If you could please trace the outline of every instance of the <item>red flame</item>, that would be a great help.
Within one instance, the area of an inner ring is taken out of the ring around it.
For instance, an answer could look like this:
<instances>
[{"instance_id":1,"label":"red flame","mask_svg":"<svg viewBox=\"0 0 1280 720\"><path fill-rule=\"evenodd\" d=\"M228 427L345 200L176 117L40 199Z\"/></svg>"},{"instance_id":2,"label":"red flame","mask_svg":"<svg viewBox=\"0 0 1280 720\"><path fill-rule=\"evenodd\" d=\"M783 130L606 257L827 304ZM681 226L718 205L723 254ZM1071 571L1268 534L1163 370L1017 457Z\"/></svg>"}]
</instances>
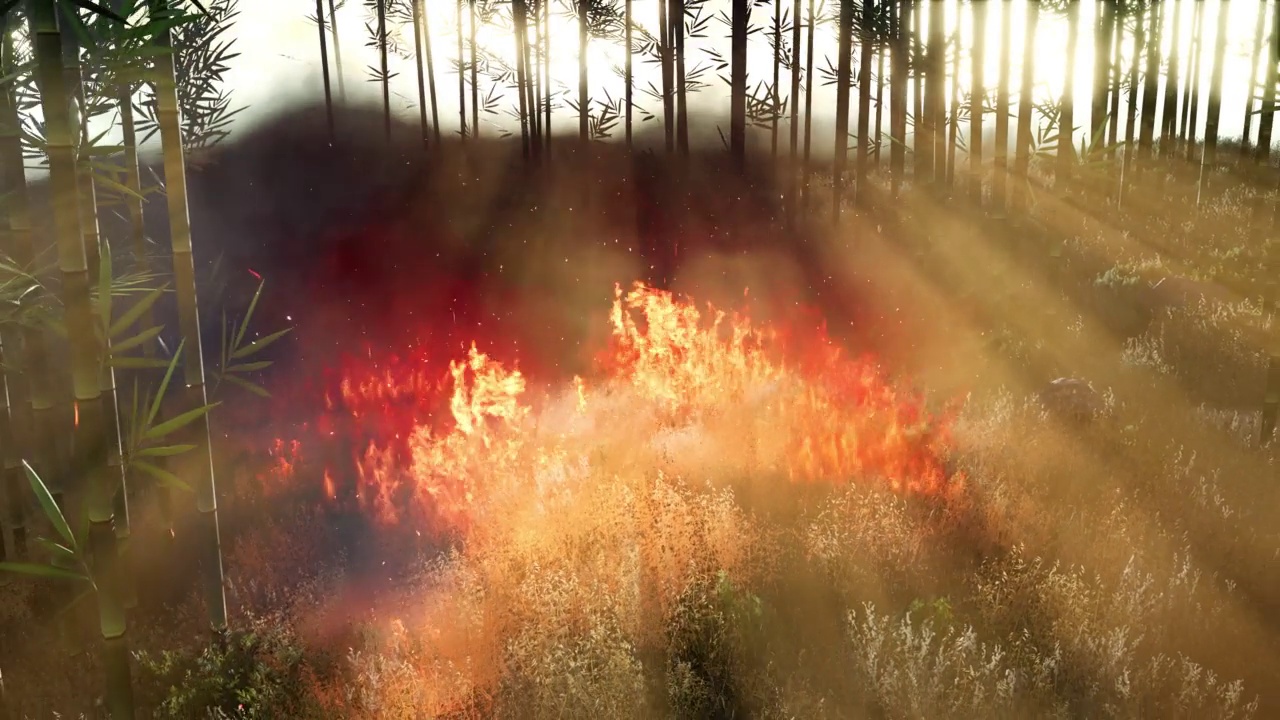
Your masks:
<instances>
[{"instance_id":1,"label":"red flame","mask_svg":"<svg viewBox=\"0 0 1280 720\"><path fill-rule=\"evenodd\" d=\"M420 345L409 352L346 365L336 381L336 392L324 392L325 415L316 424L326 448L349 447L352 477L330 465L323 470L323 493L331 502L345 496L380 520L443 532L469 532L482 516L502 517L498 504L516 502L534 508L547 493L570 491L558 478L581 471L606 483L611 473L643 471L644 463L669 462L666 436L678 431L697 435L703 452L715 452L721 467L772 473L797 482L882 482L896 491L950 499L962 490L963 478L948 474L943 460L950 446L950 414L931 414L921 397L894 384L870 358L847 358L827 335L823 324L758 327L743 313L728 313L707 305L706 311L669 293L637 283L629 292L617 287L610 317L612 338L591 378L575 377L563 397L526 399L526 376L471 346L464 359L449 361L445 371ZM301 456L298 441L276 440L271 449L274 477L291 477ZM598 459L611 456L642 459L627 462Z\"/></svg>"}]
</instances>

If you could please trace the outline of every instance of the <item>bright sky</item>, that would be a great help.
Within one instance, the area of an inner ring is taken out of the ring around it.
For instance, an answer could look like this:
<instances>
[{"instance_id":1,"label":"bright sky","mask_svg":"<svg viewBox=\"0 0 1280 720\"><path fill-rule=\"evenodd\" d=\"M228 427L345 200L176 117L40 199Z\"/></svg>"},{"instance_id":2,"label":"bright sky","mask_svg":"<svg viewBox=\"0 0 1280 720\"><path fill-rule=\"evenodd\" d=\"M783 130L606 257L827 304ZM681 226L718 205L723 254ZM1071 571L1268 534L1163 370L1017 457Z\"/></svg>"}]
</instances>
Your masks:
<instances>
[{"instance_id":1,"label":"bright sky","mask_svg":"<svg viewBox=\"0 0 1280 720\"><path fill-rule=\"evenodd\" d=\"M291 102L323 96L317 29L307 18L315 12L315 0L240 0L240 16L232 32L239 54L226 78L232 90L233 105L246 108L237 123L238 128L258 121ZM1213 36L1219 6L1230 6L1229 44L1225 72L1223 130L1228 134L1240 134L1250 69L1249 58L1258 11L1258 2L1205 0L1206 38ZM379 85L369 81L368 68L379 63L364 26L371 16L363 0L348 0L337 14L347 95L380 103ZM457 77L450 63L456 50L457 16L453 0L426 0L436 59L439 114L445 132L457 131ZM1066 43L1066 20L1052 13L1042 13L1036 44L1038 95L1042 100L1061 93ZM558 1L553 7L552 83L576 96L578 40L576 22ZM602 97L606 89L615 99L622 96L621 80L612 70L624 62L620 43L592 41L590 53L592 97ZM1077 58L1078 123L1082 128L1088 121L1088 94L1092 72L1092 25L1095 11L1094 0L1082 0L1081 33ZM713 17L705 38L688 40L689 69L712 62L705 49L712 46L728 57L728 27L718 18L729 12L730 0L711 0L704 11ZM416 70L412 62L391 57L393 108L406 117L417 118ZM815 148L821 151L831 145L834 87L819 85L815 91ZM762 33L752 37L749 65L749 85L772 79L772 66L767 38ZM728 87L708 72L709 89L690 97L691 107L727 111ZM1006 4L1013 11L1012 85L1017 91L1026 2L1014 0ZM987 81L994 86L997 70L1001 3L992 3L988 28ZM509 58L514 56L512 37L501 27L484 27L479 34L481 45ZM661 109L638 89L659 82L655 66L636 57L637 102L653 112ZM819 26L814 68L825 67L837 48L833 26ZM950 2L947 9L948 27L960 19L963 45L969 46L973 28L968 3ZM635 1L636 22L648 28L657 27L657 2ZM572 109L561 106L552 122L567 130L577 127ZM1184 0L1181 47L1189 47L1192 2ZM481 117L482 124L504 123L515 129L506 109L515 103L504 101L501 114ZM694 117L693 133L716 138L715 126ZM753 22L768 27L773 16L767 7L754 10ZM1200 72L1207 84L1212 64L1211 45L1207 46ZM390 28L412 47L412 26ZM1165 50L1169 49L1173 14L1166 12ZM968 58L962 59L961 82L968 86ZM783 92L790 89L784 70ZM1207 110L1201 102L1201 123ZM1125 57L1132 51L1126 42ZM331 68L335 55L330 47Z\"/></svg>"}]
</instances>

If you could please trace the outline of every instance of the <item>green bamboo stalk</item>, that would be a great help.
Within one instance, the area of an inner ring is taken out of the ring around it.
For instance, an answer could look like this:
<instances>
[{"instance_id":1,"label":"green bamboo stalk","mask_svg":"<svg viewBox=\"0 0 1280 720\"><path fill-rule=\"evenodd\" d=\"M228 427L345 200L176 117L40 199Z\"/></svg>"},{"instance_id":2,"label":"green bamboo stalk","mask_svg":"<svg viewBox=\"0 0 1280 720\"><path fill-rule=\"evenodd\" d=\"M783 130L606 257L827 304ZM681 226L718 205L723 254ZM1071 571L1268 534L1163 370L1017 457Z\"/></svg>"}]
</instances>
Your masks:
<instances>
[{"instance_id":1,"label":"green bamboo stalk","mask_svg":"<svg viewBox=\"0 0 1280 720\"><path fill-rule=\"evenodd\" d=\"M157 75L156 90L157 114L162 142L180 332L187 350L183 359L183 374L185 390L183 411L193 410L207 405L196 290L191 231L189 219L184 154L173 54L165 53L156 58ZM191 425L189 443L195 445L195 488L201 527L202 561L206 606L212 630L217 637L223 637L227 629L227 617L217 507L216 487L211 455L209 423L207 415ZM170 13L170 0L149 0L149 9L153 18ZM165 29L156 38L161 47L172 48L171 32Z\"/></svg>"},{"instance_id":2,"label":"green bamboo stalk","mask_svg":"<svg viewBox=\"0 0 1280 720\"><path fill-rule=\"evenodd\" d=\"M20 342L13 343L10 347L21 347L21 367L25 368L26 383L14 382L10 387L11 407L21 407L29 432L27 437L29 462L39 472L52 477L60 465L54 425L53 376L50 367L46 329L39 323L26 323L20 331ZM0 192L6 195L7 236L3 248L9 252L15 265L26 272L34 272L35 254L29 204L24 172L24 160L17 108L11 91L0 92L0 174L4 179ZM5 58L0 67L8 68L12 64L13 50L11 34L4 32L3 39ZM11 351L9 355L11 362L16 354Z\"/></svg>"},{"instance_id":3,"label":"green bamboo stalk","mask_svg":"<svg viewBox=\"0 0 1280 720\"><path fill-rule=\"evenodd\" d=\"M141 182L135 126L132 107L133 84L122 83L117 87L124 154L125 185L133 193L125 196L130 225L130 242L136 259L145 258L146 246ZM121 544L121 564L123 576L123 599L126 609L138 606L130 543L132 532L128 503L128 492L132 479L126 475L124 486L116 499L117 537ZM141 327L154 327L154 310L149 307L142 314ZM145 343L140 351L145 359L155 359L154 343ZM148 371L140 370L133 374L138 381L146 382L153 377ZM117 384L113 372L109 378L111 398L116 398ZM117 418L116 433L119 434L119 414L117 401L115 411L109 417ZM169 488L157 487L156 492L168 496ZM171 515L166 512L165 519L170 530L172 528ZM111 460L123 463L118 451ZM156 463L163 462L164 458L155 458ZM171 531L164 536L172 537Z\"/></svg>"},{"instance_id":4,"label":"green bamboo stalk","mask_svg":"<svg viewBox=\"0 0 1280 720\"><path fill-rule=\"evenodd\" d=\"M0 490L5 512L0 519L0 560L23 560L26 555L25 516L25 494L22 490L21 482L14 483L15 472L21 476L20 448L15 440L14 426L18 424L12 421L12 405L10 401L8 372L0 373L0 447L3 454L3 486ZM5 343L0 339L0 368L5 364Z\"/></svg>"},{"instance_id":5,"label":"green bamboo stalk","mask_svg":"<svg viewBox=\"0 0 1280 720\"><path fill-rule=\"evenodd\" d=\"M20 335L7 326L0 334L0 368L12 363L15 368L4 368L0 398L5 403L0 417L0 442L3 446L3 475L0 489L6 501L9 539L6 556L21 560L26 557L25 479L21 464L22 445L18 443L17 430L29 426L23 418L26 396L21 372L15 369L20 356ZM0 212L0 251L13 258L16 232L11 220L19 203L25 204L25 180L21 159L21 141L18 131L18 118L10 88L2 88L0 92L0 196L7 198ZM7 16L0 16L0 75L7 75L12 71L14 54L13 39L8 30Z\"/></svg>"},{"instance_id":6,"label":"green bamboo stalk","mask_svg":"<svg viewBox=\"0 0 1280 720\"><path fill-rule=\"evenodd\" d=\"M62 299L72 356L72 383L77 412L74 445L77 454L74 470L88 479L89 546L95 570L100 631L107 651L104 657L107 673L106 704L112 718L133 718L133 702L126 644L127 623L119 589L113 494L122 482L111 477L107 459L107 424L101 388L101 346L96 342L90 289L89 260L81 232L78 202L76 149L56 0L30 0L28 4L46 135L58 262L62 277Z\"/></svg>"}]
</instances>

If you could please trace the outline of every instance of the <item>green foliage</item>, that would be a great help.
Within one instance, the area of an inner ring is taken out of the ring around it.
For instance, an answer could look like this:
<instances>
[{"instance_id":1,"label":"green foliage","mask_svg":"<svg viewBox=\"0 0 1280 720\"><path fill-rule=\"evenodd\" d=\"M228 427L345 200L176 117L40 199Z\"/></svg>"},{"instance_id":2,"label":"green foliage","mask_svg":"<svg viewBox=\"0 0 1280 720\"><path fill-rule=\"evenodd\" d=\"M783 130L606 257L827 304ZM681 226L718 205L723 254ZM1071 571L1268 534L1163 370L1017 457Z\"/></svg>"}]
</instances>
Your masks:
<instances>
[{"instance_id":1,"label":"green foliage","mask_svg":"<svg viewBox=\"0 0 1280 720\"><path fill-rule=\"evenodd\" d=\"M158 719L188 720L192 718L296 718L305 716L308 671L302 650L293 636L284 630L261 628L254 631L233 633L223 642L200 645L185 652L165 651L155 655L144 652L138 654L140 688L149 705L155 706L151 717Z\"/></svg>"},{"instance_id":2,"label":"green foliage","mask_svg":"<svg viewBox=\"0 0 1280 720\"><path fill-rule=\"evenodd\" d=\"M219 361L212 373L213 381L211 392L216 393L223 380L264 398L270 398L270 393L264 388L243 376L268 368L273 362L265 360L250 360L289 333L293 328L282 329L246 343L246 335L254 312L260 299L265 281L259 285L242 320L238 324L229 323L224 312L222 320L222 337Z\"/></svg>"},{"instance_id":3,"label":"green foliage","mask_svg":"<svg viewBox=\"0 0 1280 720\"><path fill-rule=\"evenodd\" d=\"M153 397L149 394L140 401L138 386L135 382L127 428L124 461L126 468L134 468L146 474L165 486L190 491L190 487L171 472L153 463L150 459L168 457L188 452L196 446L189 444L164 444L165 439L208 414L218 403L209 404L189 410L174 417L157 422L164 399L183 348L181 343L167 366L165 374Z\"/></svg>"},{"instance_id":4,"label":"green foliage","mask_svg":"<svg viewBox=\"0 0 1280 720\"><path fill-rule=\"evenodd\" d=\"M60 538L61 543L41 537L36 539L36 544L44 548L51 555L49 564L0 562L0 571L51 579L92 582L89 565L82 550L87 534L87 527L77 534L73 532L64 515L44 482L30 465L24 461L23 468L31 489L47 519ZM86 518L88 513L82 513Z\"/></svg>"}]
</instances>

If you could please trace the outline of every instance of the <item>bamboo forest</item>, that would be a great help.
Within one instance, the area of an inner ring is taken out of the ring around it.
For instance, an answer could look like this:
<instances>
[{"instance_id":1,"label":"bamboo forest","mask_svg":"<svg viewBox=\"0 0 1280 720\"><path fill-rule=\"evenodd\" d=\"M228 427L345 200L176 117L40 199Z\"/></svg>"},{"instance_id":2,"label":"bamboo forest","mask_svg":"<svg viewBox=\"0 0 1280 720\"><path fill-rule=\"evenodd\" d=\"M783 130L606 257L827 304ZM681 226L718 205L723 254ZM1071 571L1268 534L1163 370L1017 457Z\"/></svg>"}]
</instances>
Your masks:
<instances>
[{"instance_id":1,"label":"bamboo forest","mask_svg":"<svg viewBox=\"0 0 1280 720\"><path fill-rule=\"evenodd\" d=\"M1280 155L1280 0L0 0L0 720L626 718L926 719L930 718L1280 718Z\"/></svg>"}]
</instances>

